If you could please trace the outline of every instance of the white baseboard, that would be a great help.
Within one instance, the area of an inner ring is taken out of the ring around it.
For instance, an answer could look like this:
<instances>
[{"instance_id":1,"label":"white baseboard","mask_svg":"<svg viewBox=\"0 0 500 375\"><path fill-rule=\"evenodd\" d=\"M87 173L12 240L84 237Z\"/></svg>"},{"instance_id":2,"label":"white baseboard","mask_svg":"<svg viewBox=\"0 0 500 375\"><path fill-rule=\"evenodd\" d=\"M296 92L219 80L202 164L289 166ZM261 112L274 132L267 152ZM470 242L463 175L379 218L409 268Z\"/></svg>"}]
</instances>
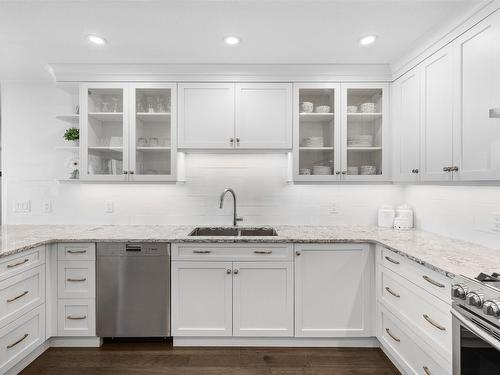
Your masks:
<instances>
[{"instance_id":1,"label":"white baseboard","mask_svg":"<svg viewBox=\"0 0 500 375\"><path fill-rule=\"evenodd\" d=\"M45 341L29 354L8 370L4 375L14 375L18 374L30 364L38 357L46 351L50 346L48 341Z\"/></svg>"},{"instance_id":2,"label":"white baseboard","mask_svg":"<svg viewBox=\"0 0 500 375\"><path fill-rule=\"evenodd\" d=\"M273 338L233 337L173 337L173 346L259 346L282 347L371 347L380 347L380 343L375 337L359 338L286 338L279 337Z\"/></svg>"},{"instance_id":3,"label":"white baseboard","mask_svg":"<svg viewBox=\"0 0 500 375\"><path fill-rule=\"evenodd\" d=\"M98 337L52 337L48 340L50 347L100 347L102 344L102 339Z\"/></svg>"}]
</instances>

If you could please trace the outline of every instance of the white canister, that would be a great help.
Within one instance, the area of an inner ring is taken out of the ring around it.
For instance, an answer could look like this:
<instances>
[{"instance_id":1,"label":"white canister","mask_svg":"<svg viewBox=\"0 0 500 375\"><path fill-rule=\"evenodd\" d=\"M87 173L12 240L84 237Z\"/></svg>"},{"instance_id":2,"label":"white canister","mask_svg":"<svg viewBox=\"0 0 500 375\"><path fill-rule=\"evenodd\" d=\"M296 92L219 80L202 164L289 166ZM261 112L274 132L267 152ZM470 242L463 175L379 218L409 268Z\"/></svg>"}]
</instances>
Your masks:
<instances>
[{"instance_id":1,"label":"white canister","mask_svg":"<svg viewBox=\"0 0 500 375\"><path fill-rule=\"evenodd\" d=\"M396 219L400 219L400 221L403 225L403 226L408 228L413 228L414 224L414 214L413 210L409 205L405 204L404 205L398 206L396 209Z\"/></svg>"},{"instance_id":2,"label":"white canister","mask_svg":"<svg viewBox=\"0 0 500 375\"><path fill-rule=\"evenodd\" d=\"M395 211L393 207L386 205L381 207L380 207L378 211L378 226L381 227L388 228L392 228L394 224L395 215Z\"/></svg>"}]
</instances>

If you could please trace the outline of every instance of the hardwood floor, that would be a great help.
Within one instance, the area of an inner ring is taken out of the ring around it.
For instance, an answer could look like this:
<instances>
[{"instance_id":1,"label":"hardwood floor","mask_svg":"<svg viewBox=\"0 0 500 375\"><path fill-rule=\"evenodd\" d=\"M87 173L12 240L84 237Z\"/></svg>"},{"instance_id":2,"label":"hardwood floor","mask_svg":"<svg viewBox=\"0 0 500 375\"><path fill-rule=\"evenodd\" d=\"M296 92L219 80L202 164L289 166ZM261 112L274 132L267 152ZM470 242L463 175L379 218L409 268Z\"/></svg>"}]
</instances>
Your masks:
<instances>
[{"instance_id":1,"label":"hardwood floor","mask_svg":"<svg viewBox=\"0 0 500 375\"><path fill-rule=\"evenodd\" d=\"M171 344L153 343L108 343L99 348L50 348L22 372L23 375L45 374L56 375L118 374L131 375L148 374L189 375L290 375L353 375L362 374L379 375L400 374L380 349L361 348L195 348L172 347Z\"/></svg>"}]
</instances>

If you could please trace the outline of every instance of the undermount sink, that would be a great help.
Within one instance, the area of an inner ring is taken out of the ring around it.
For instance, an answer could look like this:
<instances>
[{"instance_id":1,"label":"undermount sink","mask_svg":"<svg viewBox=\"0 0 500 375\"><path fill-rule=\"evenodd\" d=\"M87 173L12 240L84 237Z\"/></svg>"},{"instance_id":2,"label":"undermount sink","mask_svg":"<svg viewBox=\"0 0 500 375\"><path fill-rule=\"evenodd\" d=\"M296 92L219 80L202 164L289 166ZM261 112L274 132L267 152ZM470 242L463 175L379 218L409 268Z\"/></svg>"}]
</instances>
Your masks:
<instances>
[{"instance_id":1,"label":"undermount sink","mask_svg":"<svg viewBox=\"0 0 500 375\"><path fill-rule=\"evenodd\" d=\"M277 231L273 228L268 227L250 228L221 227L220 227L196 227L188 236L277 236Z\"/></svg>"}]
</instances>

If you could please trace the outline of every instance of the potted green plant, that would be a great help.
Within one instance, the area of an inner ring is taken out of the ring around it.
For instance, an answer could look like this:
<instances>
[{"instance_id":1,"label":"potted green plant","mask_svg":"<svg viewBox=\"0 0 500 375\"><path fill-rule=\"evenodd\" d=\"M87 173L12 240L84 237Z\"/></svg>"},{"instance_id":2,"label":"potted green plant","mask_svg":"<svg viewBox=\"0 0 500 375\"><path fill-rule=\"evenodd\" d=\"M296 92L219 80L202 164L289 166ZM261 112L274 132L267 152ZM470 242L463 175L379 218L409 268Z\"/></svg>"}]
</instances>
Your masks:
<instances>
[{"instance_id":1,"label":"potted green plant","mask_svg":"<svg viewBox=\"0 0 500 375\"><path fill-rule=\"evenodd\" d=\"M70 142L75 146L79 146L79 129L74 127L73 127L66 130L63 137L68 141Z\"/></svg>"}]
</instances>

